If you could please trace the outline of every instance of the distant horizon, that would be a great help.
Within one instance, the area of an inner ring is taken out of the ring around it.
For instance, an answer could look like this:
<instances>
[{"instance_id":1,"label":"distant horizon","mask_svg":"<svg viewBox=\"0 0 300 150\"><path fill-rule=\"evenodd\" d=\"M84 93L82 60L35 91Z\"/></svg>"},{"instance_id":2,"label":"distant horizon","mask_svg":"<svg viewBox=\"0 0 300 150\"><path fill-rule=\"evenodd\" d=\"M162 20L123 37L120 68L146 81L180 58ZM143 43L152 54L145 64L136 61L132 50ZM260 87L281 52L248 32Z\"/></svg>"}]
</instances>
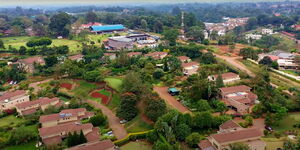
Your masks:
<instances>
[{"instance_id":1,"label":"distant horizon","mask_svg":"<svg viewBox=\"0 0 300 150\"><path fill-rule=\"evenodd\" d=\"M0 8L17 7L17 6L24 7L50 7L48 8L55 7L67 7L67 6L71 7L78 6L101 6L99 5L106 6L121 6L151 4L167 4L188 3L224 3L228 2L245 3L266 2L284 2L287 0L0 0L1 5ZM299 2L300 0L294 0L292 1Z\"/></svg>"}]
</instances>

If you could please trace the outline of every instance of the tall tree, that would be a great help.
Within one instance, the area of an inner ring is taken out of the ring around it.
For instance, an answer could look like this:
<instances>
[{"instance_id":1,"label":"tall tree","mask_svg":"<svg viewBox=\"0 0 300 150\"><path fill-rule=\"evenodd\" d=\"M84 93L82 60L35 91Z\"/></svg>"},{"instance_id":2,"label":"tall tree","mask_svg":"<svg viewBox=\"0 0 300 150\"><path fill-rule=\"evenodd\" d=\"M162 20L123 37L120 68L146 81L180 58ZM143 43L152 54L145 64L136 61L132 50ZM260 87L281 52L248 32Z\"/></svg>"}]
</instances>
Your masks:
<instances>
[{"instance_id":1,"label":"tall tree","mask_svg":"<svg viewBox=\"0 0 300 150\"><path fill-rule=\"evenodd\" d=\"M223 80L222 75L223 74L219 73L216 80L216 87L219 88L224 87L224 83Z\"/></svg>"},{"instance_id":2,"label":"tall tree","mask_svg":"<svg viewBox=\"0 0 300 150\"><path fill-rule=\"evenodd\" d=\"M86 22L96 22L98 19L98 17L96 13L92 12L88 12L86 15L85 20L86 18Z\"/></svg>"},{"instance_id":3,"label":"tall tree","mask_svg":"<svg viewBox=\"0 0 300 150\"><path fill-rule=\"evenodd\" d=\"M163 33L164 38L167 42L168 40L168 44L171 46L175 46L176 45L176 41L179 34L178 30L176 29L166 29Z\"/></svg>"},{"instance_id":4,"label":"tall tree","mask_svg":"<svg viewBox=\"0 0 300 150\"><path fill-rule=\"evenodd\" d=\"M52 17L51 17L50 21L49 28L52 34L52 35L56 36L60 36L67 37L69 34L69 29L67 27L71 22L71 16L66 13L62 12L58 14L57 14Z\"/></svg>"},{"instance_id":5,"label":"tall tree","mask_svg":"<svg viewBox=\"0 0 300 150\"><path fill-rule=\"evenodd\" d=\"M1 49L5 49L4 43L0 38L0 47Z\"/></svg>"}]
</instances>

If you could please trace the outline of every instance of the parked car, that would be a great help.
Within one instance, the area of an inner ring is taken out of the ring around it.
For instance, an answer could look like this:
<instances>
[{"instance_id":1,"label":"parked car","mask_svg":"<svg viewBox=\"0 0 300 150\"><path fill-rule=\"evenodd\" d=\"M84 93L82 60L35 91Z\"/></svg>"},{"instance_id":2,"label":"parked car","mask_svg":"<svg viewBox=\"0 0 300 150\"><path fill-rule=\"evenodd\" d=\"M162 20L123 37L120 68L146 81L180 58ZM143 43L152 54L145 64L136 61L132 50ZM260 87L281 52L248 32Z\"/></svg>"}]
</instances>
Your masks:
<instances>
[{"instance_id":1,"label":"parked car","mask_svg":"<svg viewBox=\"0 0 300 150\"><path fill-rule=\"evenodd\" d=\"M272 132L275 131L271 128L273 127L267 126L265 126L265 129Z\"/></svg>"},{"instance_id":2,"label":"parked car","mask_svg":"<svg viewBox=\"0 0 300 150\"><path fill-rule=\"evenodd\" d=\"M124 124L128 122L127 120L122 120L121 119L120 124Z\"/></svg>"},{"instance_id":3,"label":"parked car","mask_svg":"<svg viewBox=\"0 0 300 150\"><path fill-rule=\"evenodd\" d=\"M180 92L177 88L173 87L168 89L168 93L173 96L179 95Z\"/></svg>"}]
</instances>

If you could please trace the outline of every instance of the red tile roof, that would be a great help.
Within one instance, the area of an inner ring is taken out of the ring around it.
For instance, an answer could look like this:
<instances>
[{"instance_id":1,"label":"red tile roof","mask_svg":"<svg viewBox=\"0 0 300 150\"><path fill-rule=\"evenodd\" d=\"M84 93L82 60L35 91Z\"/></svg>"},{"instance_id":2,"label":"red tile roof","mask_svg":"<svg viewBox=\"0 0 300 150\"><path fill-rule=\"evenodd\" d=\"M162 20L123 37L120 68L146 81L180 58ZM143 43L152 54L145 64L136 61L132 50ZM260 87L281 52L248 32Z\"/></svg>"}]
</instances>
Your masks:
<instances>
[{"instance_id":1,"label":"red tile roof","mask_svg":"<svg viewBox=\"0 0 300 150\"><path fill-rule=\"evenodd\" d=\"M61 118L60 114L72 114L72 116L78 116L78 113L81 112L85 112L87 113L85 108L79 108L77 109L66 109L61 111L60 113L47 115L40 116L39 121L41 123L42 123L54 120L59 120ZM84 117L88 117L93 115L95 113L91 113L91 112L86 115L88 116L82 116ZM79 117L78 119L80 119Z\"/></svg>"},{"instance_id":2,"label":"red tile roof","mask_svg":"<svg viewBox=\"0 0 300 150\"><path fill-rule=\"evenodd\" d=\"M84 55L80 54L76 54L78 55L69 56L68 58L71 60L75 60L82 59Z\"/></svg>"},{"instance_id":3,"label":"red tile roof","mask_svg":"<svg viewBox=\"0 0 300 150\"><path fill-rule=\"evenodd\" d=\"M201 150L210 149L210 150L214 150L214 149L210 141L208 140L204 140L200 141L201 142L197 145L199 146Z\"/></svg>"},{"instance_id":4,"label":"red tile roof","mask_svg":"<svg viewBox=\"0 0 300 150\"><path fill-rule=\"evenodd\" d=\"M191 62L187 63L183 63L182 66L184 68L195 66L199 66L199 63L197 62Z\"/></svg>"},{"instance_id":5,"label":"red tile roof","mask_svg":"<svg viewBox=\"0 0 300 150\"><path fill-rule=\"evenodd\" d=\"M36 108L32 108L27 110L22 111L22 115L29 115L35 113L37 111Z\"/></svg>"},{"instance_id":6,"label":"red tile roof","mask_svg":"<svg viewBox=\"0 0 300 150\"><path fill-rule=\"evenodd\" d=\"M227 129L238 128L241 126L239 125L235 122L232 120L228 120L230 121L227 121L220 125L220 129L226 130Z\"/></svg>"},{"instance_id":7,"label":"red tile roof","mask_svg":"<svg viewBox=\"0 0 300 150\"><path fill-rule=\"evenodd\" d=\"M146 56L154 57L157 56L166 55L169 53L165 52L154 52L150 53L144 55Z\"/></svg>"},{"instance_id":8,"label":"red tile roof","mask_svg":"<svg viewBox=\"0 0 300 150\"><path fill-rule=\"evenodd\" d=\"M40 64L45 64L45 62L43 58L39 56L33 56L35 57L31 57L24 59L19 60L19 62L21 62L27 64L34 64L34 62Z\"/></svg>"},{"instance_id":9,"label":"red tile roof","mask_svg":"<svg viewBox=\"0 0 300 150\"><path fill-rule=\"evenodd\" d=\"M67 132L65 133L74 132L79 132L80 130L91 129L93 128L93 125L90 123L84 124L80 124L70 123L68 124L63 124L51 127L47 127L41 128L39 129L39 133L41 137L47 136L55 134L60 134L62 132Z\"/></svg>"},{"instance_id":10,"label":"red tile roof","mask_svg":"<svg viewBox=\"0 0 300 150\"><path fill-rule=\"evenodd\" d=\"M87 141L91 142L96 141L98 141L100 137L99 136L99 128L97 127L93 127L92 132L89 133L85 135L85 136L87 140Z\"/></svg>"},{"instance_id":11,"label":"red tile roof","mask_svg":"<svg viewBox=\"0 0 300 150\"><path fill-rule=\"evenodd\" d=\"M253 138L258 138L262 136L263 136L263 134L259 129L255 128L249 128L251 129L247 129L237 130L232 132L226 133L220 133L211 135L211 137L215 139L218 143L222 144L223 143L229 143L239 141L241 141Z\"/></svg>"},{"instance_id":12,"label":"red tile roof","mask_svg":"<svg viewBox=\"0 0 300 150\"><path fill-rule=\"evenodd\" d=\"M128 55L126 56L130 56L129 57L142 55L142 52L130 52L126 54Z\"/></svg>"},{"instance_id":13,"label":"red tile roof","mask_svg":"<svg viewBox=\"0 0 300 150\"><path fill-rule=\"evenodd\" d=\"M250 91L251 89L251 88L245 85L241 85L237 86L228 87L218 88L223 92L228 93L243 92Z\"/></svg>"},{"instance_id":14,"label":"red tile roof","mask_svg":"<svg viewBox=\"0 0 300 150\"><path fill-rule=\"evenodd\" d=\"M44 139L43 142L45 145L56 145L62 142L62 140L60 136L55 136L53 137Z\"/></svg>"},{"instance_id":15,"label":"red tile roof","mask_svg":"<svg viewBox=\"0 0 300 150\"><path fill-rule=\"evenodd\" d=\"M113 56L117 54L114 53L104 53L104 56Z\"/></svg>"},{"instance_id":16,"label":"red tile roof","mask_svg":"<svg viewBox=\"0 0 300 150\"><path fill-rule=\"evenodd\" d=\"M106 150L114 148L115 146L111 140L105 140L103 141L99 141L86 143L73 147L72 147L66 150Z\"/></svg>"},{"instance_id":17,"label":"red tile roof","mask_svg":"<svg viewBox=\"0 0 300 150\"><path fill-rule=\"evenodd\" d=\"M227 73L225 73L221 75L222 77L222 79L229 79L238 77L239 75L235 73L229 72ZM215 78L219 77L217 76L219 75L214 75Z\"/></svg>"},{"instance_id":18,"label":"red tile roof","mask_svg":"<svg viewBox=\"0 0 300 150\"><path fill-rule=\"evenodd\" d=\"M22 103L16 105L17 108L20 109L28 107L33 105L40 104L38 105L43 105L48 104L55 101L59 101L59 98L55 98L57 97L51 99L47 97L43 97L45 98L39 98L41 99L26 102Z\"/></svg>"},{"instance_id":19,"label":"red tile roof","mask_svg":"<svg viewBox=\"0 0 300 150\"><path fill-rule=\"evenodd\" d=\"M180 57L176 57L181 61L185 61L191 59L189 57L185 56L178 56Z\"/></svg>"},{"instance_id":20,"label":"red tile roof","mask_svg":"<svg viewBox=\"0 0 300 150\"><path fill-rule=\"evenodd\" d=\"M0 101L5 101L3 100L9 99L13 97L20 96L26 94L26 91L24 90L15 90L17 91L10 92L6 92L1 96L0 97Z\"/></svg>"}]
</instances>

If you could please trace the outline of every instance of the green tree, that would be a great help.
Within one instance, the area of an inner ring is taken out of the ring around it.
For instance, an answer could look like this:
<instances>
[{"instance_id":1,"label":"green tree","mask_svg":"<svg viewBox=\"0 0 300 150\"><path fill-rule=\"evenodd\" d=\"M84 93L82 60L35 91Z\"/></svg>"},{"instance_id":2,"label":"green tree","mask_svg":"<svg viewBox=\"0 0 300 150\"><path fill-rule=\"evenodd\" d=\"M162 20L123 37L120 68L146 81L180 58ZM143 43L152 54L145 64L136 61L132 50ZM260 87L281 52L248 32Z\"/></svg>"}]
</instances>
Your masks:
<instances>
[{"instance_id":1,"label":"green tree","mask_svg":"<svg viewBox=\"0 0 300 150\"><path fill-rule=\"evenodd\" d=\"M141 22L141 27L142 29L147 31L148 29L148 24L146 20L144 19L142 19Z\"/></svg>"},{"instance_id":2,"label":"green tree","mask_svg":"<svg viewBox=\"0 0 300 150\"><path fill-rule=\"evenodd\" d=\"M188 146L192 148L196 148L198 143L199 143L201 136L199 133L193 132L193 133L186 137L185 141L188 145Z\"/></svg>"},{"instance_id":3,"label":"green tree","mask_svg":"<svg viewBox=\"0 0 300 150\"><path fill-rule=\"evenodd\" d=\"M93 126L105 126L107 123L107 118L102 114L98 114L94 116L89 119L89 122L93 124Z\"/></svg>"},{"instance_id":4,"label":"green tree","mask_svg":"<svg viewBox=\"0 0 300 150\"><path fill-rule=\"evenodd\" d=\"M33 132L29 129L25 127L20 127L16 129L11 132L8 142L11 145L17 145L27 143L31 141L37 137L37 134L34 132Z\"/></svg>"},{"instance_id":5,"label":"green tree","mask_svg":"<svg viewBox=\"0 0 300 150\"><path fill-rule=\"evenodd\" d=\"M138 113L138 111L136 107L137 97L135 94L131 93L123 93L121 97L121 102L120 106L117 111L117 116L120 118L124 119L128 121L132 120Z\"/></svg>"},{"instance_id":6,"label":"green tree","mask_svg":"<svg viewBox=\"0 0 300 150\"><path fill-rule=\"evenodd\" d=\"M87 141L86 137L85 137L83 132L81 129L78 139L79 137L79 144L86 143Z\"/></svg>"},{"instance_id":7,"label":"green tree","mask_svg":"<svg viewBox=\"0 0 300 150\"><path fill-rule=\"evenodd\" d=\"M128 73L125 77L123 81L122 88L124 92L132 92L136 94L142 93L141 92L141 91L143 87L143 83L141 79L139 74L135 72L132 72Z\"/></svg>"},{"instance_id":8,"label":"green tree","mask_svg":"<svg viewBox=\"0 0 300 150\"><path fill-rule=\"evenodd\" d=\"M200 112L207 111L211 110L211 108L208 102L206 101L208 100L199 100L196 105L197 112L198 110Z\"/></svg>"},{"instance_id":9,"label":"green tree","mask_svg":"<svg viewBox=\"0 0 300 150\"><path fill-rule=\"evenodd\" d=\"M86 22L96 22L98 19L98 17L96 13L92 12L88 12L85 17Z\"/></svg>"},{"instance_id":10,"label":"green tree","mask_svg":"<svg viewBox=\"0 0 300 150\"><path fill-rule=\"evenodd\" d=\"M167 112L167 108L166 104L163 100L159 99L155 98L157 99L150 99L146 101L147 107L146 105L145 111L145 115L151 119L152 121L156 121L159 117L163 115Z\"/></svg>"},{"instance_id":11,"label":"green tree","mask_svg":"<svg viewBox=\"0 0 300 150\"><path fill-rule=\"evenodd\" d=\"M0 38L0 47L1 49L5 49L4 43Z\"/></svg>"},{"instance_id":12,"label":"green tree","mask_svg":"<svg viewBox=\"0 0 300 150\"><path fill-rule=\"evenodd\" d=\"M103 81L104 78L103 77L99 71L98 70L95 70L91 71L85 72L83 78L88 81L95 82L99 82Z\"/></svg>"},{"instance_id":13,"label":"green tree","mask_svg":"<svg viewBox=\"0 0 300 150\"><path fill-rule=\"evenodd\" d=\"M25 55L27 50L25 46L21 46L19 50L19 54L21 55Z\"/></svg>"},{"instance_id":14,"label":"green tree","mask_svg":"<svg viewBox=\"0 0 300 150\"><path fill-rule=\"evenodd\" d=\"M206 52L208 53L204 53L201 58L201 62L204 64L212 64L216 63L216 60L214 56L211 52Z\"/></svg>"},{"instance_id":15,"label":"green tree","mask_svg":"<svg viewBox=\"0 0 300 150\"><path fill-rule=\"evenodd\" d=\"M167 29L161 34L163 35L163 39L165 39L168 43L170 46L174 46L176 45L176 41L179 34L179 33L177 29Z\"/></svg>"},{"instance_id":16,"label":"green tree","mask_svg":"<svg viewBox=\"0 0 300 150\"><path fill-rule=\"evenodd\" d=\"M269 67L271 67L273 62L269 56L265 56L264 58L259 61L259 64L261 64L265 65Z\"/></svg>"},{"instance_id":17,"label":"green tree","mask_svg":"<svg viewBox=\"0 0 300 150\"><path fill-rule=\"evenodd\" d=\"M48 67L52 67L58 63L58 61L57 56L49 56L45 58L44 57L45 63L47 65L45 65L48 69Z\"/></svg>"},{"instance_id":18,"label":"green tree","mask_svg":"<svg viewBox=\"0 0 300 150\"><path fill-rule=\"evenodd\" d=\"M247 145L243 143L234 143L229 145L229 150L250 150L250 147Z\"/></svg>"},{"instance_id":19,"label":"green tree","mask_svg":"<svg viewBox=\"0 0 300 150\"><path fill-rule=\"evenodd\" d=\"M153 74L153 76L155 79L159 79L163 77L164 75L164 73L162 69L156 69Z\"/></svg>"},{"instance_id":20,"label":"green tree","mask_svg":"<svg viewBox=\"0 0 300 150\"><path fill-rule=\"evenodd\" d=\"M187 34L186 32L187 37L192 39L192 40L197 42L201 41L200 42L204 40L204 38L203 29L201 27L197 26L193 26L189 28Z\"/></svg>"},{"instance_id":21,"label":"green tree","mask_svg":"<svg viewBox=\"0 0 300 150\"><path fill-rule=\"evenodd\" d=\"M174 128L174 132L177 140L178 139L179 141L183 141L187 136L191 134L191 129L188 125L184 124L181 124L177 125L175 129Z\"/></svg>"},{"instance_id":22,"label":"green tree","mask_svg":"<svg viewBox=\"0 0 300 150\"><path fill-rule=\"evenodd\" d=\"M224 83L223 80L222 75L223 74L219 73L216 80L216 87L219 88L220 88L224 87Z\"/></svg>"},{"instance_id":23,"label":"green tree","mask_svg":"<svg viewBox=\"0 0 300 150\"><path fill-rule=\"evenodd\" d=\"M71 21L71 16L66 13L62 12L60 13L55 15L51 17L49 27L50 30L52 35L56 36L60 36L67 37L69 34L69 28L68 30L67 25L70 25Z\"/></svg>"}]
</instances>

